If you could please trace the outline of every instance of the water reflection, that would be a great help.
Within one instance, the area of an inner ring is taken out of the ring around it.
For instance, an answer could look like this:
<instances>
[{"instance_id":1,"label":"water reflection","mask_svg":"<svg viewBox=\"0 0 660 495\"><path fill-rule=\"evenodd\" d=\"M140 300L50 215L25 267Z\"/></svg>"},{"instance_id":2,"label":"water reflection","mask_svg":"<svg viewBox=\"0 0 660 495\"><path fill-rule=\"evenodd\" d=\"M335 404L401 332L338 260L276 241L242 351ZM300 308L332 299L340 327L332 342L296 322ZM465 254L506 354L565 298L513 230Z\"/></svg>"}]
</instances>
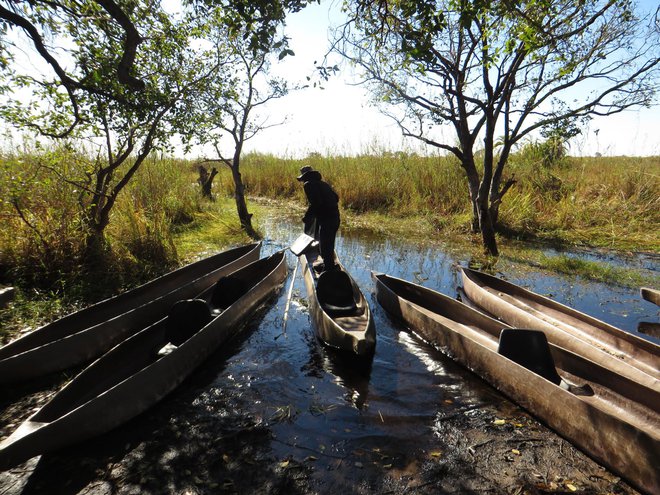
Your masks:
<instances>
[{"instance_id":1,"label":"water reflection","mask_svg":"<svg viewBox=\"0 0 660 495\"><path fill-rule=\"evenodd\" d=\"M309 376L320 378L323 371L331 376L332 382L346 390L343 396L344 400L359 410L364 409L368 399L369 385L373 361L373 355L361 359L324 346L315 345L310 350L310 359L301 369Z\"/></svg>"},{"instance_id":2,"label":"water reflection","mask_svg":"<svg viewBox=\"0 0 660 495\"><path fill-rule=\"evenodd\" d=\"M433 247L419 247L400 239L340 233L336 244L337 252L370 303L376 325L377 345L372 359L361 366L317 342L308 311L304 286L300 270L294 283L286 333L282 336L282 319L286 296L282 295L266 316L264 321L227 365L226 375L251 377L249 386L240 389L242 407L268 423L273 440L273 454L282 458L305 458L311 454L317 458L314 474L322 483L347 482L341 467L386 453L402 471L414 466L419 452L431 451L438 445L432 431L441 436L443 418L454 417L485 405L501 404L501 396L469 372L413 335L386 314L375 299L371 271L382 272L418 283L454 297L459 294L461 282L458 266L468 264L467 256ZM657 320L656 309L648 307L635 290L579 281L573 277L543 273L520 272L503 264L500 276L629 331L637 332L638 322ZM263 221L262 228L268 238L263 251L268 254L291 244L300 233L300 225L275 217ZM218 376L217 387L226 385L226 377ZM289 265L292 273L295 259L291 254Z\"/></svg>"}]
</instances>

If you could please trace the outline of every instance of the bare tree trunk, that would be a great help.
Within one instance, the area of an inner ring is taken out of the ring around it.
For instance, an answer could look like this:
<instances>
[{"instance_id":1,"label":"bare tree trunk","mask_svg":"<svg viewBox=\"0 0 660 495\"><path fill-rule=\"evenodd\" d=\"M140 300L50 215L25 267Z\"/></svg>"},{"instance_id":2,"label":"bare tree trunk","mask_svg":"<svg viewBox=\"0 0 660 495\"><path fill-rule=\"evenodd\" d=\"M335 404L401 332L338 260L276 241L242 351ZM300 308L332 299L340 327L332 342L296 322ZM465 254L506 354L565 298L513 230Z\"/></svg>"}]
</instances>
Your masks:
<instances>
[{"instance_id":1,"label":"bare tree trunk","mask_svg":"<svg viewBox=\"0 0 660 495\"><path fill-rule=\"evenodd\" d=\"M479 210L479 219L483 245L487 253L492 256L499 256L499 253L496 240L494 224L491 217L487 198L479 198L479 202L478 206Z\"/></svg>"},{"instance_id":2,"label":"bare tree trunk","mask_svg":"<svg viewBox=\"0 0 660 495\"><path fill-rule=\"evenodd\" d=\"M212 192L212 184L214 179L218 172L215 166L212 170L210 174L206 168L202 165L199 165L199 177L198 182L202 189L202 195L212 200L214 199Z\"/></svg>"},{"instance_id":3,"label":"bare tree trunk","mask_svg":"<svg viewBox=\"0 0 660 495\"><path fill-rule=\"evenodd\" d=\"M480 227L478 199L478 185L474 189L470 183L469 189L470 195L470 199L472 206L472 214L471 229L472 233L476 234L480 232Z\"/></svg>"},{"instance_id":4,"label":"bare tree trunk","mask_svg":"<svg viewBox=\"0 0 660 495\"><path fill-rule=\"evenodd\" d=\"M83 257L86 266L93 271L103 265L103 261L107 246L104 234L104 227L98 224L88 224L88 231L86 235Z\"/></svg>"},{"instance_id":5,"label":"bare tree trunk","mask_svg":"<svg viewBox=\"0 0 660 495\"><path fill-rule=\"evenodd\" d=\"M477 200L479 193L479 185L480 183L478 174L471 154L469 154L469 158L463 160L461 165L466 174L468 182L468 189L472 206L472 214L471 231L476 234L480 232L479 209Z\"/></svg>"},{"instance_id":6,"label":"bare tree trunk","mask_svg":"<svg viewBox=\"0 0 660 495\"><path fill-rule=\"evenodd\" d=\"M242 227L249 236L256 239L258 236L251 223L252 214L248 212L245 196L245 189L239 169L240 163L240 157L235 154L233 164L231 168L235 187L235 200L239 219Z\"/></svg>"}]
</instances>

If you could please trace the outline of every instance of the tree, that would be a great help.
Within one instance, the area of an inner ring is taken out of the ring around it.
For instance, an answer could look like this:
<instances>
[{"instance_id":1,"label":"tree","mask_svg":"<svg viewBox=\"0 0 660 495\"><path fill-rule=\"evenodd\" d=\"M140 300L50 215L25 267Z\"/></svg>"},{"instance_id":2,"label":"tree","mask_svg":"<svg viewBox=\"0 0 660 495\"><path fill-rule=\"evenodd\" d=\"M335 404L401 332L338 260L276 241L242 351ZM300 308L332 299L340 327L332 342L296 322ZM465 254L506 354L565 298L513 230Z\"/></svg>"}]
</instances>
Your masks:
<instances>
[{"instance_id":1,"label":"tree","mask_svg":"<svg viewBox=\"0 0 660 495\"><path fill-rule=\"evenodd\" d=\"M232 37L232 33L226 33L222 24L215 24L210 27L214 35L215 43L209 63L214 63L220 73L215 77L209 78L196 94L194 108L190 109L189 123L193 125L186 134L198 144L211 145L216 153L216 157L206 159L207 162L218 162L227 166L231 171L234 184L234 195L238 216L242 227L249 236L257 237L251 221L252 215L248 211L245 194L245 188L240 169L241 157L245 143L257 134L270 127L281 124L283 122L269 122L268 118L260 117L257 112L270 101L285 96L289 90L287 83L281 79L268 77L271 54L268 49L253 51L243 36ZM278 49L282 48L279 59L294 53L286 47L286 38L266 45ZM227 139L230 144L226 147L222 146Z\"/></svg>"},{"instance_id":2,"label":"tree","mask_svg":"<svg viewBox=\"0 0 660 495\"><path fill-rule=\"evenodd\" d=\"M70 176L56 166L50 168L60 179L75 184L81 192L79 199L87 242L87 254L95 254L104 246L104 232L110 220L111 212L119 195L152 151L167 146L176 129L176 122L182 119L181 113L193 88L213 70L200 65L198 61L190 56L189 45L190 29L185 23L174 24L157 3L143 2L132 10L132 22L150 35L143 41L145 50L137 54L135 60L144 71L145 87L140 91L134 91L112 76L115 70L112 61L122 44L120 35L99 40L99 24L105 25L107 21L103 16L90 16L86 21L67 26L67 39L75 67L83 67L88 79L93 81L98 91L84 91L75 97L79 114L68 112L66 107L67 95L59 78L49 79L40 75L19 75L15 80L33 91L35 98L26 103L17 97L2 106L3 116L18 126L37 129L41 135L60 136L64 132L70 137L90 142L99 150L82 175Z\"/></svg>"},{"instance_id":3,"label":"tree","mask_svg":"<svg viewBox=\"0 0 660 495\"><path fill-rule=\"evenodd\" d=\"M347 4L350 21L341 29L337 50L360 67L376 101L399 125L403 134L455 155L466 175L473 212L473 229L480 231L486 252L498 255L495 235L500 203L514 181L504 176L506 162L515 145L535 131L568 127L588 117L611 115L636 106L653 104L657 88L660 59L657 27L653 28L648 18L638 18L629 0L589 2L570 0L532 0L524 2L469 2L450 0L440 2L402 0L378 2L378 10L366 10L351 2ZM448 128L456 140L444 139L439 132Z\"/></svg>"},{"instance_id":4,"label":"tree","mask_svg":"<svg viewBox=\"0 0 660 495\"><path fill-rule=\"evenodd\" d=\"M44 133L57 137L67 137L76 125L84 119L79 102L80 93L102 94L108 97L112 96L96 76L83 65L75 65L72 69L67 67L68 58L80 59L78 53L61 45L52 45L47 41L68 36L70 30L80 26L93 26L97 35L98 50L114 70L105 72L124 89L141 90L145 89L145 82L134 75L134 65L138 45L144 41L131 17L139 7L131 2L116 3L112 0L77 1L73 0L54 1L28 0L4 1L0 2L0 21L3 29L0 33L0 70L10 71L15 59L7 33L7 27L22 31L31 42L35 51L52 70L68 102L68 109L73 117L68 128L59 129L57 134Z\"/></svg>"},{"instance_id":5,"label":"tree","mask_svg":"<svg viewBox=\"0 0 660 495\"><path fill-rule=\"evenodd\" d=\"M96 64L102 58L108 65L104 73L125 90L144 91L148 83L145 70L138 57L141 50L146 50L145 41L151 34L142 29L134 14L146 5L139 0L0 0L0 74L10 72L15 64L11 38L7 32L14 30L24 33L38 55L50 68L66 95L67 109L74 118L69 123L69 127L61 129L52 137L67 137L78 124L84 120L84 113L80 107L79 99L83 93L101 94L108 98L123 98L121 93L109 93L104 81L100 81L85 65L69 65L70 59L80 60L74 49L62 44L50 44L51 39L66 37L70 28L81 25L94 27L97 37L96 49L90 62ZM283 23L287 13L298 11L316 0L184 0L184 4L198 12L211 11L222 13L222 21L232 33L242 32L251 50L256 51L268 48L279 25ZM0 94L9 88L0 84Z\"/></svg>"}]
</instances>

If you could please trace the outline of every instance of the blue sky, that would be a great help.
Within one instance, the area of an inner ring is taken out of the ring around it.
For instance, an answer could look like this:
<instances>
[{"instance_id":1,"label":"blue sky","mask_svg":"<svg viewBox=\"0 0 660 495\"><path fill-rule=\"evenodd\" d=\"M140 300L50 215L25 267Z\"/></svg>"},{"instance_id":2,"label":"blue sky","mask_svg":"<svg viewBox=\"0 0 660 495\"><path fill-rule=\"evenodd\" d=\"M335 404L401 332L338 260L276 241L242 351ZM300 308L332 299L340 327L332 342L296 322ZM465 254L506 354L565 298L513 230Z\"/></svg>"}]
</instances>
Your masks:
<instances>
[{"instance_id":1,"label":"blue sky","mask_svg":"<svg viewBox=\"0 0 660 495\"><path fill-rule=\"evenodd\" d=\"M369 95L364 88L349 84L357 79L347 66L342 66L342 73L324 85L324 90L310 89L290 94L285 98L272 104L269 108L273 122L288 116L286 125L266 130L247 144L246 149L292 157L304 156L312 151L327 154L349 154L382 150L421 150L419 142L403 139L397 126L369 105ZM593 120L571 144L571 154L592 155L599 153L607 156L628 155L660 155L660 106L655 108L629 111L613 116ZM321 60L328 47L328 28L340 22L339 0L332 0L309 6L299 13L289 16L285 33L291 38L290 44L296 55L277 64L276 71L292 80L305 81L305 76L313 72L314 61ZM657 8L657 2L646 0L641 2L643 9Z\"/></svg>"}]
</instances>

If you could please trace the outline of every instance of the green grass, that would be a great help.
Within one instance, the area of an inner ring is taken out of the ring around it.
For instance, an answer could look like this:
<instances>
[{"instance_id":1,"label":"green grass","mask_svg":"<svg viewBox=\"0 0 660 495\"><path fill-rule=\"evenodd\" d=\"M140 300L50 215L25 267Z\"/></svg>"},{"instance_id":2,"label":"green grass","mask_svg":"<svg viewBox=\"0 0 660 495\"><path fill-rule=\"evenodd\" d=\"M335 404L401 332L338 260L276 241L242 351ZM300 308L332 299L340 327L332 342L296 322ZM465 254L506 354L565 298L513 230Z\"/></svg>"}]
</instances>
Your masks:
<instances>
[{"instance_id":1,"label":"green grass","mask_svg":"<svg viewBox=\"0 0 660 495\"><path fill-rule=\"evenodd\" d=\"M613 249L660 252L660 157L566 158L550 167L532 154L521 152L511 158L505 175L514 174L517 182L505 197L500 210L500 233L505 239L541 241L566 246L604 247ZM366 216L365 224L387 222L391 226L412 220L416 228L425 221L432 227L423 231L437 235L461 235L470 231L471 211L465 177L458 163L450 157L423 157L401 154L382 156L347 157L324 157L315 155L305 160L282 159L266 155L249 155L244 158L243 176L250 195L294 200L303 205L305 201L301 186L295 179L301 165L308 164L321 171L339 194L343 211ZM218 179L219 190L230 192L231 180L227 171L221 170Z\"/></svg>"},{"instance_id":2,"label":"green grass","mask_svg":"<svg viewBox=\"0 0 660 495\"><path fill-rule=\"evenodd\" d=\"M526 266L536 270L540 269L554 273L560 273L593 281L605 283L611 285L636 289L642 286L650 286L655 287L660 286L660 276L647 270L617 266L604 262L584 260L564 255L549 256L540 251L523 246L514 243L508 246L505 253L499 261L506 263L510 262L520 266Z\"/></svg>"},{"instance_id":3,"label":"green grass","mask_svg":"<svg viewBox=\"0 0 660 495\"><path fill-rule=\"evenodd\" d=\"M658 285L657 277L596 262L582 262L563 256L547 257L517 241L534 241L562 247L579 246L660 253L660 157L565 158L550 164L528 148L511 157L506 174L514 174L518 182L503 199L498 240L502 254L499 260L482 256L479 236L470 233L471 213L465 178L459 165L454 158L383 153L372 156L311 156L303 160L252 154L244 157L242 173L250 199L248 207L257 226L274 204L285 204L283 214L298 218L305 209L305 200L301 184L295 180L302 165L311 165L322 172L340 195L343 231L361 231L459 250L480 266L487 267L497 263L516 263L625 286ZM106 232L107 248L102 264L92 269L83 262L83 192L73 181L61 181L54 169L74 179L84 177L92 159L63 146L45 151L38 148L0 155L0 281L18 287L16 303L0 314L1 334L26 326L37 326L50 319L138 284L206 253L251 241L240 229L232 196L234 182L224 166L215 180L216 202L200 198L195 163L161 156L149 158L119 197Z\"/></svg>"},{"instance_id":4,"label":"green grass","mask_svg":"<svg viewBox=\"0 0 660 495\"><path fill-rule=\"evenodd\" d=\"M192 260L205 254L217 252L222 247L235 243L248 243L252 241L242 229L237 217L232 210L213 208L196 216L195 221L173 234L173 241L177 248L180 260ZM220 204L233 204L233 200L223 199Z\"/></svg>"}]
</instances>

